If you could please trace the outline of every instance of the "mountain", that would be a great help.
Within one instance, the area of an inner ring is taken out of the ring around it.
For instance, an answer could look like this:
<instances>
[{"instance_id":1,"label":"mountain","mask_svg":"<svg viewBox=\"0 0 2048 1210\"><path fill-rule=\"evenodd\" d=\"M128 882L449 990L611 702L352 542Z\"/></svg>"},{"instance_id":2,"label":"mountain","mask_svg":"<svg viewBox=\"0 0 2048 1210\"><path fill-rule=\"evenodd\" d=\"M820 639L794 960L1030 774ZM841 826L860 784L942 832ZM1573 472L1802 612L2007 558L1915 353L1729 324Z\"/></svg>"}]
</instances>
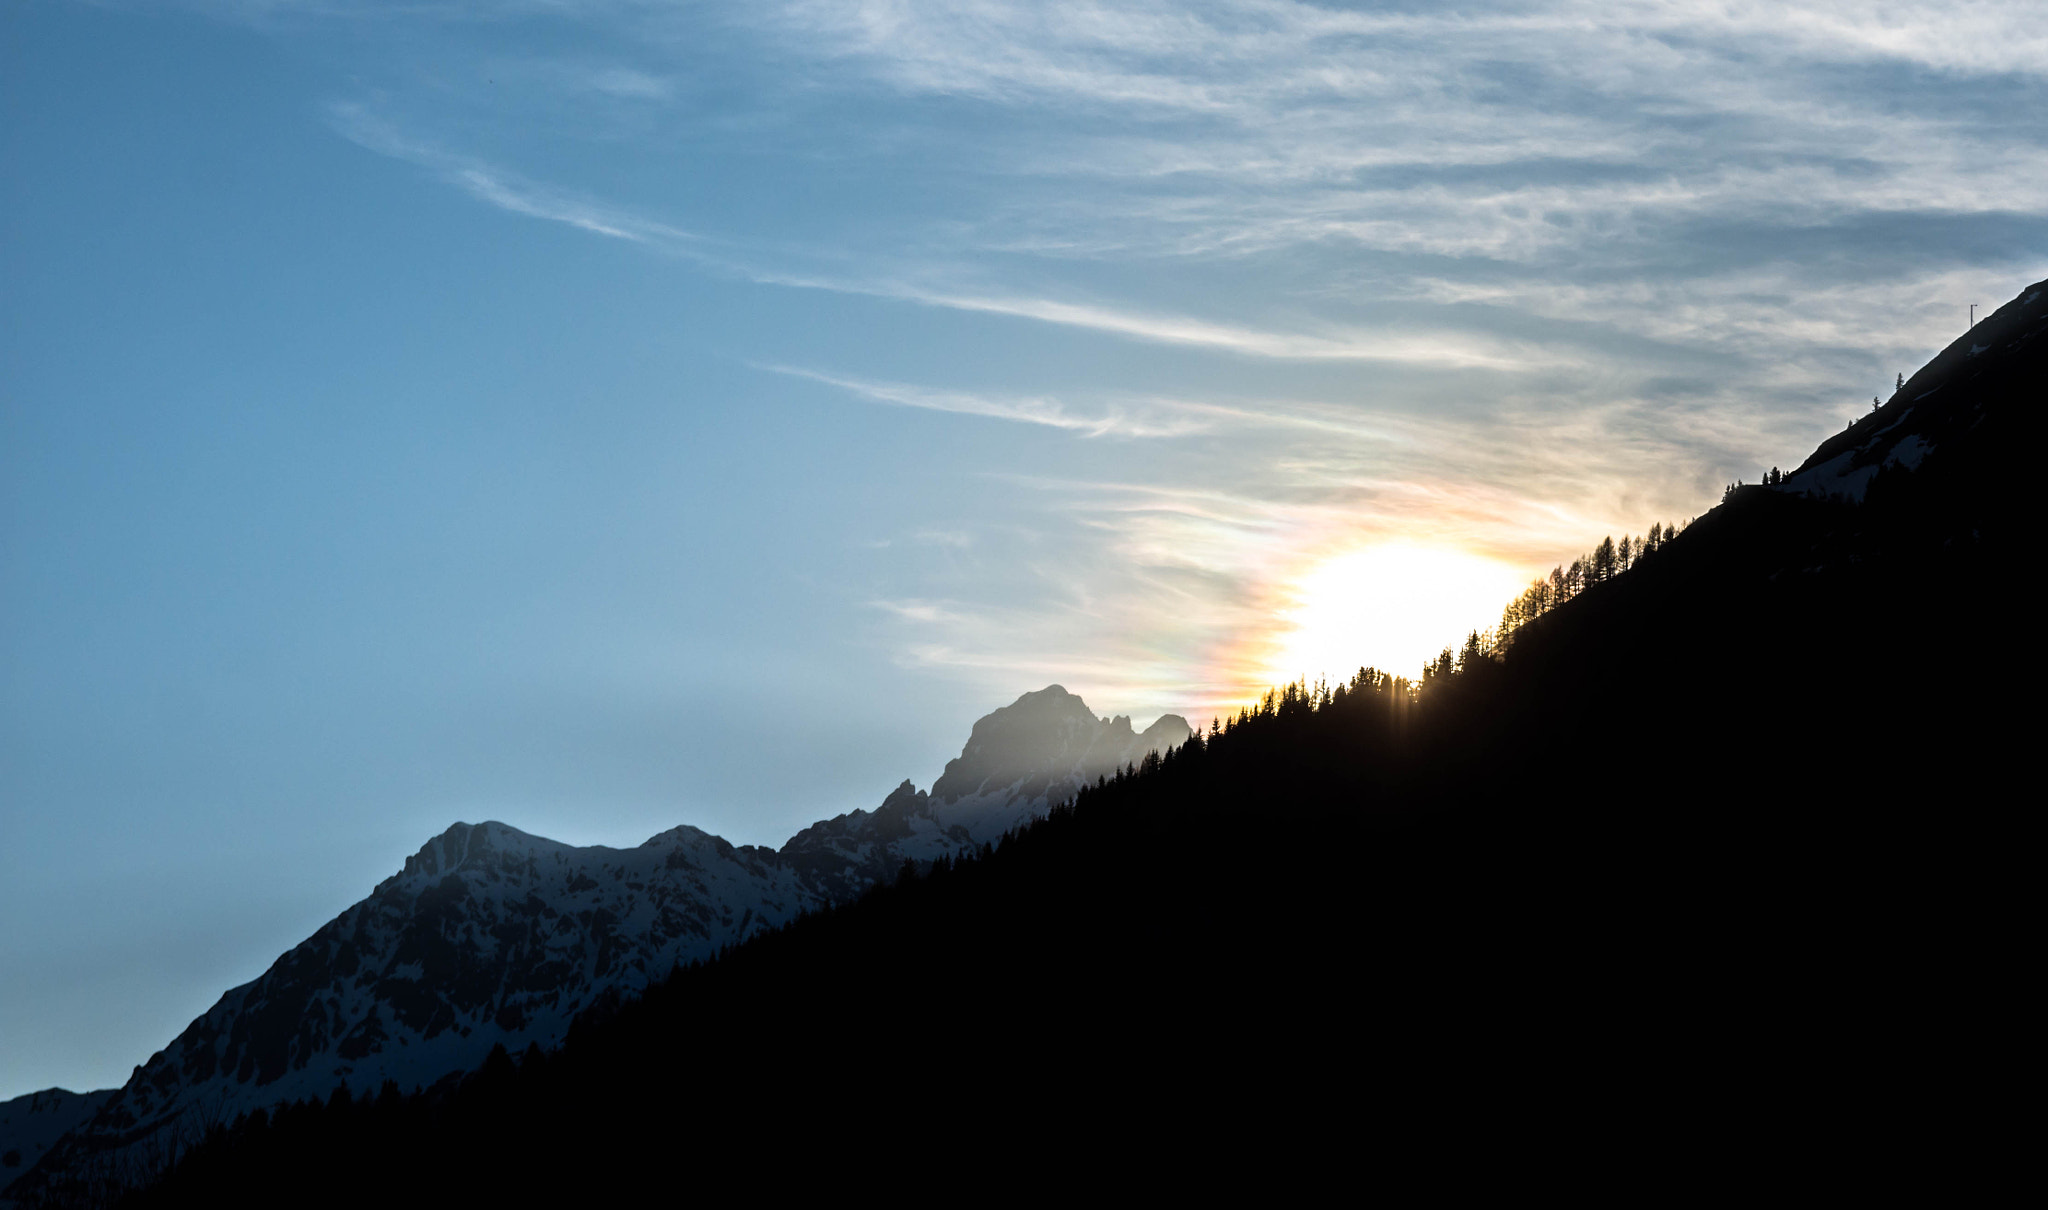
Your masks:
<instances>
[{"instance_id":1,"label":"mountain","mask_svg":"<svg viewBox=\"0 0 2048 1210\"><path fill-rule=\"evenodd\" d=\"M2037 407L2048 392L2039 376L2044 344L2048 344L2048 281L2034 285L1981 321L1900 386L1890 401L1855 421L1844 432L1825 441L1779 485L1780 490L1806 495L1862 501L1877 475L1888 470L1914 471L1934 451L1954 446L1970 461L1991 461L2011 451L1999 445L2000 432L2031 424L2029 403Z\"/></svg>"},{"instance_id":2,"label":"mountain","mask_svg":"<svg viewBox=\"0 0 2048 1210\"><path fill-rule=\"evenodd\" d=\"M1100 778L1186 740L1191 730L1179 716L1165 715L1140 735L1127 717L1097 719L1080 698L1053 684L985 716L928 795L904 781L874 812L856 811L807 827L779 850L734 845L689 826L673 828L632 849L563 845L496 822L455 824L408 858L402 870L279 959L258 979L229 991L115 1092L107 1093L27 1186L62 1169L120 1169L163 1140L263 1107L306 1098L324 1100L340 1085L371 1092L391 1080L408 1093L476 1068L494 1048L555 1047L581 1011L638 993L671 971L893 878L906 861L927 864L991 844Z\"/></svg>"},{"instance_id":3,"label":"mountain","mask_svg":"<svg viewBox=\"0 0 2048 1210\"><path fill-rule=\"evenodd\" d=\"M364 1202L397 1187L422 1200L606 1203L677 1194L801 1197L896 1186L1065 1196L1097 1187L1292 1198L1490 1179L1640 1196L1718 1186L1840 1185L1859 1174L1954 1201L2029 1144L2023 1097L2033 864L2036 500L2048 362L2037 307L2044 282L1957 342L1885 407L1827 443L1781 486L1740 488L1669 541L1524 620L1504 646L1410 680L1367 669L1336 687L1287 686L1205 735L1081 793L995 850L937 863L844 907L771 930L582 1024L556 1053L493 1057L462 1083L432 1096L313 1106L218 1134L142 1201L167 1206L252 1199L307 1185ZM1034 783L973 743L928 796L893 795L888 821L926 821L988 786ZM1088 731L1032 709L1004 717L1048 751L1087 753Z\"/></svg>"},{"instance_id":4,"label":"mountain","mask_svg":"<svg viewBox=\"0 0 2048 1210\"><path fill-rule=\"evenodd\" d=\"M1180 715L1163 715L1142 733L1134 732L1129 716L1097 719L1080 698L1053 684L977 720L960 757L952 759L927 794L905 780L874 813L856 811L806 828L786 843L779 855L822 900L843 901L893 877L905 859L926 862L989 843L1078 793L1082 787L1186 741L1192 730Z\"/></svg>"},{"instance_id":5,"label":"mountain","mask_svg":"<svg viewBox=\"0 0 2048 1210\"><path fill-rule=\"evenodd\" d=\"M33 1166L60 1137L93 1116L117 1091L109 1089L77 1094L61 1088L52 1088L0 1102L0 1198L4 1198L7 1186Z\"/></svg>"},{"instance_id":6,"label":"mountain","mask_svg":"<svg viewBox=\"0 0 2048 1210\"><path fill-rule=\"evenodd\" d=\"M904 1178L942 1187L1076 1187L1108 1161L1210 1185L1250 1170L1266 1197L1292 1174L1350 1179L1437 1149L1432 1178L1478 1161L1575 1185L1633 1155L1668 1184L1751 1157L1893 1173L1894 1134L1995 1101L1967 1082L2010 1070L2021 1045L1995 1026L2025 995L2034 766L2032 602L2047 343L2041 339L2040 284L1977 326L1887 403L1770 487L1741 488L1653 552L1524 621L1505 645L1412 681L1370 670L1330 689L1295 686L1098 786L1088 776L1132 741L1049 688L989 717L928 794L903 786L881 808L818 825L760 862L843 906L768 929L579 1023L555 1053L490 1054L473 1074L423 1095L302 1107L217 1133L151 1195L164 1205L278 1198L309 1187L338 1197L601 1202L741 1184L787 1196ZM974 820L948 813L1055 801L1065 785L1080 793L991 852L972 845ZM943 848L955 855L881 887L903 856ZM1537 1162L1499 1143L1548 1142ZM2020 1119L1976 1134L2010 1138Z\"/></svg>"}]
</instances>

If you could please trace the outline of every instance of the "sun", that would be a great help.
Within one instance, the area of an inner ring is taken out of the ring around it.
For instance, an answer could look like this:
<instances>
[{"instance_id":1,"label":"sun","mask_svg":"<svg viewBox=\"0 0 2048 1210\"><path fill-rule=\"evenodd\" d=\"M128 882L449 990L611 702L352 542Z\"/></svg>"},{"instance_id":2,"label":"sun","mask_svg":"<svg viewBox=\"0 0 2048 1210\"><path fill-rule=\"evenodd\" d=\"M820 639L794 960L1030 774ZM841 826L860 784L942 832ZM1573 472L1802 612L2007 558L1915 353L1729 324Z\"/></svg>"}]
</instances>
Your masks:
<instances>
[{"instance_id":1,"label":"sun","mask_svg":"<svg viewBox=\"0 0 2048 1210\"><path fill-rule=\"evenodd\" d=\"M1503 606L1523 588L1527 572L1512 565L1454 548L1389 543L1355 550L1319 562L1287 587L1280 615L1285 625L1266 673L1271 684L1300 678L1343 680L1365 665L1412 677L1446 646L1456 647L1467 633L1497 625Z\"/></svg>"}]
</instances>

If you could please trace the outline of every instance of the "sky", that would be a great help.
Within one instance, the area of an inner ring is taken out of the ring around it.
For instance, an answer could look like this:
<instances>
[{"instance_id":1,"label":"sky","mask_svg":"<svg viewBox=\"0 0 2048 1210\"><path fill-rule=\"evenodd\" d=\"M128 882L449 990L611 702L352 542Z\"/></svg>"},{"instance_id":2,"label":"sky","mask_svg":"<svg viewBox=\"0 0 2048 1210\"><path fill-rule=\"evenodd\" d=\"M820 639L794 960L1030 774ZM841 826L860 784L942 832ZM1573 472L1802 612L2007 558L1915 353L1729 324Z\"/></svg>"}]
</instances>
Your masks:
<instances>
[{"instance_id":1,"label":"sky","mask_svg":"<svg viewBox=\"0 0 2048 1210\"><path fill-rule=\"evenodd\" d=\"M0 14L0 1094L115 1085L196 1015L370 889L452 821L492 819L569 842L631 845L680 822L754 844L935 778L980 714L1056 681L1105 714L1210 716L1279 681L1376 665L1402 672L1491 619L1525 580L1599 542L1706 511L1728 482L1793 464L1966 327L1969 303L1995 306L2048 273L2048 23L2032 3L1215 3L199 0L93 4L18 0Z\"/></svg>"}]
</instances>

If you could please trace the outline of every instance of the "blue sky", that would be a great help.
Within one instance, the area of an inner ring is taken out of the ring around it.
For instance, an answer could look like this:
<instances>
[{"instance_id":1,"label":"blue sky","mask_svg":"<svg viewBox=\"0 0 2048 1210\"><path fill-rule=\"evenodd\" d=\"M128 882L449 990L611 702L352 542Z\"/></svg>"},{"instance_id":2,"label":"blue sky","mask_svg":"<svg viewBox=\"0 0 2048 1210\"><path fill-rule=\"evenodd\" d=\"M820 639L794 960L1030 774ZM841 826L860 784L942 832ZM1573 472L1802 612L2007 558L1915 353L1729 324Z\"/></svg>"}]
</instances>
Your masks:
<instances>
[{"instance_id":1,"label":"blue sky","mask_svg":"<svg viewBox=\"0 0 2048 1210\"><path fill-rule=\"evenodd\" d=\"M2048 27L2019 3L1440 5L637 2L72 4L29 0L0 17L0 1060L0 1093L108 1085L456 819L494 818L569 842L631 844L681 821L757 844L936 774L984 711L1057 680L1106 713L1207 715L1318 653L1407 669L1417 654L1370 610L1401 599L1448 642L1503 603L1491 593L1615 534L1703 512L1726 481L1792 463L1960 331L1970 301L1995 305L2048 272ZM1367 573L1359 602L1306 597L1390 547L1475 568L1469 598L1424 601L1397 573ZM1304 647L1292 628L1360 617Z\"/></svg>"}]
</instances>

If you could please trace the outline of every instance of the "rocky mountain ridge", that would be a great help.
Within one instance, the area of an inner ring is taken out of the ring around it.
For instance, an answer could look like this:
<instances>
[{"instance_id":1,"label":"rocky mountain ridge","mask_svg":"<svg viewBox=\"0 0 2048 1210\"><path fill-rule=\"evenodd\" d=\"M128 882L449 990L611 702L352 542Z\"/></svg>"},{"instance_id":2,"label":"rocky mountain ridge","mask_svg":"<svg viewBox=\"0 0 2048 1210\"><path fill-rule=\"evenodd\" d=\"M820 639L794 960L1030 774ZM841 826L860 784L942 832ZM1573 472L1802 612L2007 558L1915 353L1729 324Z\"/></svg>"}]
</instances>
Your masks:
<instances>
[{"instance_id":1,"label":"rocky mountain ridge","mask_svg":"<svg viewBox=\"0 0 2048 1210\"><path fill-rule=\"evenodd\" d=\"M140 1149L208 1122L305 1097L325 1099L344 1084L356 1095L395 1081L407 1093L476 1068L497 1044L514 1051L560 1043L577 1014L608 998L631 996L671 971L815 909L852 899L908 862L926 863L987 844L1073 795L1083 785L1187 739L1186 720L1168 714L1138 734L1127 717L1097 719L1080 698L1053 684L983 718L929 794L905 781L873 811L856 811L807 827L778 850L732 844L690 826L676 827L630 849L567 846L497 822L457 823L408 858L403 868L247 984L232 989L118 1089L95 1094L94 1111L17 1183L31 1188L61 1169L132 1166Z\"/></svg>"}]
</instances>

